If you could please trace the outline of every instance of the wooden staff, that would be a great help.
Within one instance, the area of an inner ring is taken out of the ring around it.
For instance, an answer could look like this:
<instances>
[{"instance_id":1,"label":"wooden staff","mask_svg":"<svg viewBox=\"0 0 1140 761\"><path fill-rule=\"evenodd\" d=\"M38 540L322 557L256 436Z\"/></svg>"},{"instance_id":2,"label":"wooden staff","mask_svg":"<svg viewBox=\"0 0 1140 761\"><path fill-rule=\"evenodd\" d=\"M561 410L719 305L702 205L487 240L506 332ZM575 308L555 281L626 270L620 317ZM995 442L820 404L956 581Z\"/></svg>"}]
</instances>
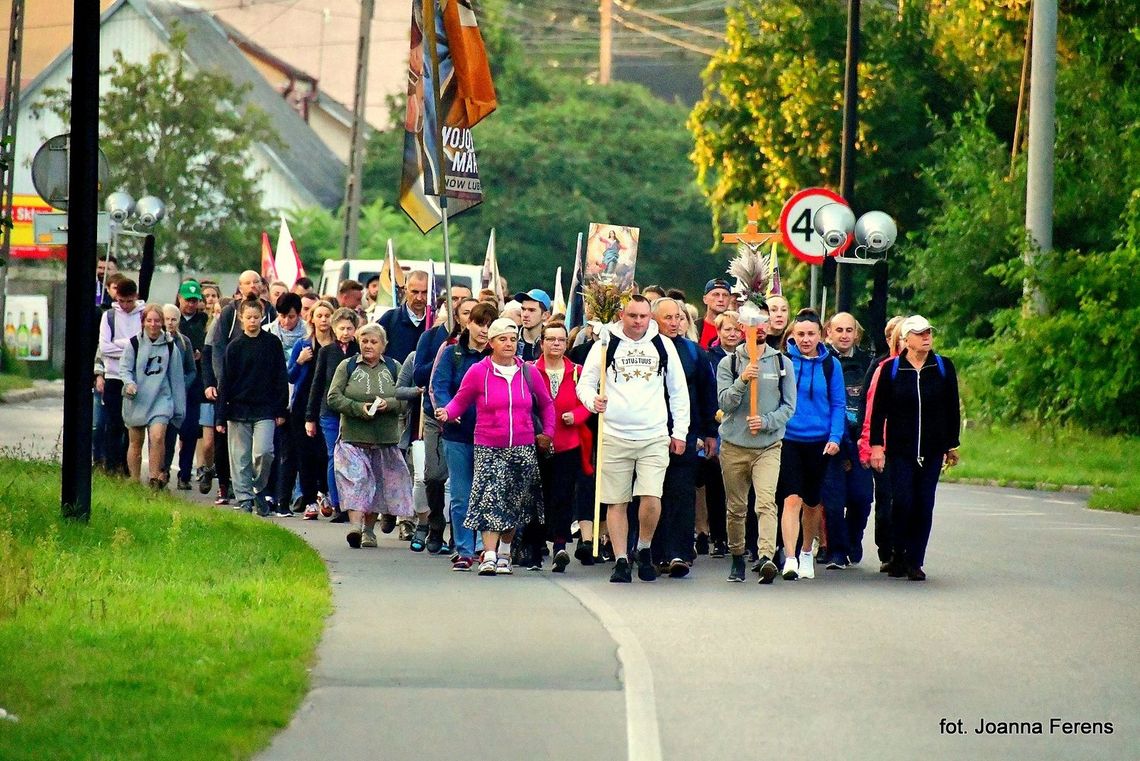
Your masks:
<instances>
[{"instance_id":1,"label":"wooden staff","mask_svg":"<svg viewBox=\"0 0 1140 761\"><path fill-rule=\"evenodd\" d=\"M601 509L600 493L601 487L601 467L603 459L604 427L604 413L599 413L598 420L597 446L595 464L595 487L593 535L593 558L600 558ZM606 363L607 345L601 342L601 337L599 336L601 370L598 396L604 396L606 380Z\"/></svg>"},{"instance_id":2,"label":"wooden staff","mask_svg":"<svg viewBox=\"0 0 1140 761\"><path fill-rule=\"evenodd\" d=\"M758 348L757 344L758 334L758 328L754 325L746 325L745 329L748 355L750 364L756 365L758 370ZM754 378L749 382L750 392L750 416L755 417L758 413L758 378Z\"/></svg>"}]
</instances>

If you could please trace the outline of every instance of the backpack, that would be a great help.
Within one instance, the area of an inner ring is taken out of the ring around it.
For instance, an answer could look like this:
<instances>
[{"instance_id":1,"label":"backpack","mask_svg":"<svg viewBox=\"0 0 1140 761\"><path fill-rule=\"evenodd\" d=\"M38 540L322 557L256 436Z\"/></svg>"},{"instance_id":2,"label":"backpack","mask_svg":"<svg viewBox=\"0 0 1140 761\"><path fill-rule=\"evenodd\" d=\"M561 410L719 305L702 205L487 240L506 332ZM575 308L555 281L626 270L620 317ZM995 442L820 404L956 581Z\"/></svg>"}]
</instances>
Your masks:
<instances>
[{"instance_id":1,"label":"backpack","mask_svg":"<svg viewBox=\"0 0 1140 761\"><path fill-rule=\"evenodd\" d=\"M941 377L945 379L945 367L942 355L934 354L935 361ZM890 375L892 382L896 377L898 372L900 356L896 356L891 363L891 371Z\"/></svg>"},{"instance_id":2,"label":"backpack","mask_svg":"<svg viewBox=\"0 0 1140 761\"><path fill-rule=\"evenodd\" d=\"M778 356L779 360L778 388L780 397L779 406L785 405L784 380L787 374L782 361L784 356L781 352ZM730 367L734 379L739 377L738 371L738 356L734 349L730 357ZM825 375L829 374L825 368Z\"/></svg>"},{"instance_id":3,"label":"backpack","mask_svg":"<svg viewBox=\"0 0 1140 761\"><path fill-rule=\"evenodd\" d=\"M399 374L399 368L394 359L386 356L382 356L382 360L392 376L394 384L396 382ZM359 354L355 354L347 358L348 363L347 368L348 376L350 379L358 364Z\"/></svg>"}]
</instances>

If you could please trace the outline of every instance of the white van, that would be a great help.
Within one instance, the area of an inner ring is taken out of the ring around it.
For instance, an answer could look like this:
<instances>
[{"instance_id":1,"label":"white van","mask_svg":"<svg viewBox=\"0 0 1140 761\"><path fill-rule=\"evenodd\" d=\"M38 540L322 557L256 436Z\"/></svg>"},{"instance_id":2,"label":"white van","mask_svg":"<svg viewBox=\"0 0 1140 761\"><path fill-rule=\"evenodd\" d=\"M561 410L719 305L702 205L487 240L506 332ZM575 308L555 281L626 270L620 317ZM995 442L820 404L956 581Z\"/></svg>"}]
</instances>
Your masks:
<instances>
[{"instance_id":1,"label":"white van","mask_svg":"<svg viewBox=\"0 0 1140 761\"><path fill-rule=\"evenodd\" d=\"M365 286L369 279L380 274L385 263L385 259L352 259L350 260L328 260L323 263L318 292L322 295L335 295L340 282L351 278ZM474 295L481 287L482 265L451 263L452 286L461 285L470 288ZM433 263L426 261L400 260L400 266L405 274L415 270L430 271ZM445 276L443 264L438 262L434 265L438 291L442 292L445 287L444 280Z\"/></svg>"}]
</instances>

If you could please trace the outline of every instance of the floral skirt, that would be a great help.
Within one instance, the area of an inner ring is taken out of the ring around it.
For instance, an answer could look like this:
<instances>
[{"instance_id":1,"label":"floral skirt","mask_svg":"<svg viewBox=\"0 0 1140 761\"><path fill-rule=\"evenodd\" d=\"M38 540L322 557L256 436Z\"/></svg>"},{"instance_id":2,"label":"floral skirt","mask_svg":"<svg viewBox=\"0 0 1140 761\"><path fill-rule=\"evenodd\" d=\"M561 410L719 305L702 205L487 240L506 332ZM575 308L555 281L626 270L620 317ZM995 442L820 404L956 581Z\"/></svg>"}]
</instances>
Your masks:
<instances>
[{"instance_id":1,"label":"floral skirt","mask_svg":"<svg viewBox=\"0 0 1140 761\"><path fill-rule=\"evenodd\" d=\"M524 526L534 519L544 521L543 501L538 463L534 445L500 448L474 445L474 473L467 515L463 523L464 527L477 531L505 531Z\"/></svg>"},{"instance_id":2,"label":"floral skirt","mask_svg":"<svg viewBox=\"0 0 1140 761\"><path fill-rule=\"evenodd\" d=\"M356 445L338 440L334 448L333 459L336 484L339 491L341 509L375 514L380 513L403 517L409 517L415 515L412 491L413 483L402 453L396 445Z\"/></svg>"}]
</instances>

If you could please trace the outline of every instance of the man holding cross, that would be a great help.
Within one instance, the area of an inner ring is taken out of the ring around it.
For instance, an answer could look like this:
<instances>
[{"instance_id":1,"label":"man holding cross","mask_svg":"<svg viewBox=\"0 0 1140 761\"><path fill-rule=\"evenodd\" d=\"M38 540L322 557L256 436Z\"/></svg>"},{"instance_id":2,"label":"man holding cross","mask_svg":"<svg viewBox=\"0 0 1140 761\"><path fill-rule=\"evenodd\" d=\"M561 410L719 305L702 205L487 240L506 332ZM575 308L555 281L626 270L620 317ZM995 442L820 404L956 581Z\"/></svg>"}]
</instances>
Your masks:
<instances>
[{"instance_id":1,"label":"man holding cross","mask_svg":"<svg viewBox=\"0 0 1140 761\"><path fill-rule=\"evenodd\" d=\"M633 295L621 310L619 322L608 326L609 339L596 342L591 349L575 389L583 405L599 414L604 443L597 452L600 471L599 501L608 505L607 527L617 560L610 582L630 583L631 569L626 552L628 536L627 506L635 495L639 496L637 556L639 578L644 581L655 581L657 574L652 562L651 543L660 517L662 488L670 454L684 454L690 419L689 398L682 364L672 341L663 339L651 317L650 303L643 296ZM605 395L599 394L599 384L605 372Z\"/></svg>"}]
</instances>

